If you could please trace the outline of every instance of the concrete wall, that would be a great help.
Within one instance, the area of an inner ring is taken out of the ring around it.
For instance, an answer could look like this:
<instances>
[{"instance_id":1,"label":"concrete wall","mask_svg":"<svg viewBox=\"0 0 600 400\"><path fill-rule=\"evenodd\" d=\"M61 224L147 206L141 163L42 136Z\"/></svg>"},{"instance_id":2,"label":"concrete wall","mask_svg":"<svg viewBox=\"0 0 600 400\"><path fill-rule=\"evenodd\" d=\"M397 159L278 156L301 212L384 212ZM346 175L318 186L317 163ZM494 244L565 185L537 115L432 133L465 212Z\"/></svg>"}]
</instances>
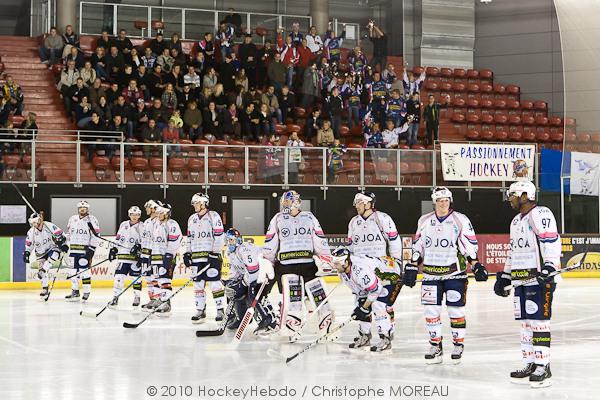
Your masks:
<instances>
[{"instance_id":1,"label":"concrete wall","mask_svg":"<svg viewBox=\"0 0 600 400\"><path fill-rule=\"evenodd\" d=\"M539 99L547 101L551 112L562 116L563 110L563 86L560 36L553 0L495 0L490 4L482 4L476 0L476 16L475 65L477 69L490 68L495 72L495 82L520 85L523 99Z\"/></svg>"}]
</instances>

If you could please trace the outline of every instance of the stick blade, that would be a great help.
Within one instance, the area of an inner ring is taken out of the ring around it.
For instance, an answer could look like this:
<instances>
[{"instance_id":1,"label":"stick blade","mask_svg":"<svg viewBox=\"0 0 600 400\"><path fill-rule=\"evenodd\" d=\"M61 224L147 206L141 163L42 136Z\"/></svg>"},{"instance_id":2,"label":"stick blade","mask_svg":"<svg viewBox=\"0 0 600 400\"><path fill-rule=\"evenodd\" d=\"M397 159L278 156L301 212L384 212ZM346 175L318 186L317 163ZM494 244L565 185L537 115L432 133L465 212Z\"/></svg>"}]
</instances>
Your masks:
<instances>
[{"instance_id":1,"label":"stick blade","mask_svg":"<svg viewBox=\"0 0 600 400\"><path fill-rule=\"evenodd\" d=\"M123 325L124 328L137 328L139 325L139 323L135 324L130 323L126 322L124 322Z\"/></svg>"},{"instance_id":2,"label":"stick blade","mask_svg":"<svg viewBox=\"0 0 600 400\"><path fill-rule=\"evenodd\" d=\"M255 310L254 308L251 308L246 311L239 326L232 340L232 346L237 347L241 342L248 326L251 323Z\"/></svg>"},{"instance_id":3,"label":"stick blade","mask_svg":"<svg viewBox=\"0 0 600 400\"><path fill-rule=\"evenodd\" d=\"M286 361L285 359L286 364L288 364L297 357L298 357L299 354L298 353L296 354L286 358Z\"/></svg>"},{"instance_id":4,"label":"stick blade","mask_svg":"<svg viewBox=\"0 0 600 400\"><path fill-rule=\"evenodd\" d=\"M94 318L95 319L98 315L98 313L94 313L85 311L80 311L80 315L84 317L90 318Z\"/></svg>"},{"instance_id":5,"label":"stick blade","mask_svg":"<svg viewBox=\"0 0 600 400\"><path fill-rule=\"evenodd\" d=\"M196 332L196 336L199 337L208 337L221 336L224 332L224 330L216 329L218 330L197 330Z\"/></svg>"}]
</instances>

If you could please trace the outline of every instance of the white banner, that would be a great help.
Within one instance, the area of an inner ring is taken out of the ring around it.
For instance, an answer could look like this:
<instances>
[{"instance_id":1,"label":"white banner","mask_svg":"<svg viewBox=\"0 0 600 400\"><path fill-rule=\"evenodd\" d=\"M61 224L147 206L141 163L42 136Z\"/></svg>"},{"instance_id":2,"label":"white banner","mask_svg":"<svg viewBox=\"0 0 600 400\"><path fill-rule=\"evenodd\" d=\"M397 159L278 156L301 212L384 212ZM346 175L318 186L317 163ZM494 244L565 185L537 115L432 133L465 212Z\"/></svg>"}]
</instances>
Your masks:
<instances>
[{"instance_id":1,"label":"white banner","mask_svg":"<svg viewBox=\"0 0 600 400\"><path fill-rule=\"evenodd\" d=\"M493 144L441 143L441 154L443 177L445 181L511 181L524 179L533 180L536 145L504 144Z\"/></svg>"},{"instance_id":2,"label":"white banner","mask_svg":"<svg viewBox=\"0 0 600 400\"><path fill-rule=\"evenodd\" d=\"M20 224L27 223L27 207L24 205L4 205L0 207L0 224Z\"/></svg>"},{"instance_id":3,"label":"white banner","mask_svg":"<svg viewBox=\"0 0 600 400\"><path fill-rule=\"evenodd\" d=\"M595 196L599 196L600 162L600 154L592 153L571 152L571 168L570 193L573 194Z\"/></svg>"}]
</instances>

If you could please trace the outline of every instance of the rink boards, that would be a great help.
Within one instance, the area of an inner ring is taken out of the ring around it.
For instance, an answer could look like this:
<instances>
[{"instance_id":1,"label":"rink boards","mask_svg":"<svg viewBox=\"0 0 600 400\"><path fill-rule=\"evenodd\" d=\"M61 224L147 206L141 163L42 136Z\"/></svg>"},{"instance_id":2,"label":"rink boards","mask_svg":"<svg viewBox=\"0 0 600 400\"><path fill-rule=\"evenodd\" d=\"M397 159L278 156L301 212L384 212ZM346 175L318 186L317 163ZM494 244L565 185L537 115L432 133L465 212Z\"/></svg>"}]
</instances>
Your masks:
<instances>
[{"instance_id":1,"label":"rink boards","mask_svg":"<svg viewBox=\"0 0 600 400\"><path fill-rule=\"evenodd\" d=\"M0 237L0 289L30 289L39 287L39 282L35 275L37 271L37 263L33 262L27 265L23 262L22 255L25 243L25 237ZM580 261L585 253L585 259L581 268L564 274L565 277L600 278L600 235L563 235L562 240L562 265L572 265ZM492 235L478 235L479 247L479 258L487 267L491 274L502 269L509 249L509 236L501 233ZM93 264L100 263L92 269L92 283L94 287L112 287L114 270L117 263L107 261L108 253L110 244L101 240L94 256ZM174 274L174 285L180 285L186 281L191 272L183 263L181 256L185 251L185 237L177 256L177 264ZM397 240L402 240L403 254L403 263L409 261L411 257L411 236L405 234ZM70 270L63 263L57 281L57 287L66 287L71 284L65 279ZM332 248L346 242L346 237L341 235L329 235L328 239ZM243 240L253 242L260 246L264 243L264 236L245 236ZM337 281L337 276L326 277L326 281ZM227 263L225 259L223 273L227 274ZM115 237L105 237L111 241Z\"/></svg>"}]
</instances>

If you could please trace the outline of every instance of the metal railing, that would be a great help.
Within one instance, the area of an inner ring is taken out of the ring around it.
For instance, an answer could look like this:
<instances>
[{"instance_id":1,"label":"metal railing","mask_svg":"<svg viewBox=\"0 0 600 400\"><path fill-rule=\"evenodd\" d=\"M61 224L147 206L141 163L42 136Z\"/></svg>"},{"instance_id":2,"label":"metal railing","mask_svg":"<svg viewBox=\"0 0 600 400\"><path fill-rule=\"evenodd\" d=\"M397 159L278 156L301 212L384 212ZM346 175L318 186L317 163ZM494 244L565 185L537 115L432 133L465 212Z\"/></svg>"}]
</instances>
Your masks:
<instances>
[{"instance_id":1,"label":"metal railing","mask_svg":"<svg viewBox=\"0 0 600 400\"><path fill-rule=\"evenodd\" d=\"M77 187L89 184L113 185L123 189L128 185L159 185L165 192L170 186L185 185L200 185L204 188L228 185L249 189L254 186L269 186L287 189L291 186L319 187L326 194L328 189L338 187L351 187L362 189L367 187L396 189L399 198L403 188L431 188L438 185L464 189L469 193L474 189L492 189L504 191L511 182L486 182L486 185L443 181L439 150L412 150L349 148L342 154L339 168L332 167L332 155L329 148L216 144L142 143L116 141L109 135L88 140L82 132L71 140L35 140L2 139L0 145L4 154L0 160L0 182L28 183L32 188L40 184L71 184Z\"/></svg>"},{"instance_id":2,"label":"metal railing","mask_svg":"<svg viewBox=\"0 0 600 400\"><path fill-rule=\"evenodd\" d=\"M34 37L48 33L51 27L56 25L56 0L30 0L30 36Z\"/></svg>"},{"instance_id":3,"label":"metal railing","mask_svg":"<svg viewBox=\"0 0 600 400\"><path fill-rule=\"evenodd\" d=\"M225 10L169 7L106 3L82 1L79 7L79 35L100 35L103 29L107 29L115 37L120 29L127 29L130 37L143 38L152 38L156 31L153 27L153 21L161 21L166 26L163 30L165 36L169 36L173 33L178 33L182 39L198 40L204 37L205 31L214 33L219 29L219 24L229 12ZM259 26L266 28L272 35L271 39L275 39L276 29L281 26L290 31L294 22L299 22L301 32L307 32L312 23L311 16L235 11L242 17L242 24L246 29L250 28L255 39L262 40L253 29ZM135 29L135 21L144 21L147 25L142 29Z\"/></svg>"}]
</instances>

